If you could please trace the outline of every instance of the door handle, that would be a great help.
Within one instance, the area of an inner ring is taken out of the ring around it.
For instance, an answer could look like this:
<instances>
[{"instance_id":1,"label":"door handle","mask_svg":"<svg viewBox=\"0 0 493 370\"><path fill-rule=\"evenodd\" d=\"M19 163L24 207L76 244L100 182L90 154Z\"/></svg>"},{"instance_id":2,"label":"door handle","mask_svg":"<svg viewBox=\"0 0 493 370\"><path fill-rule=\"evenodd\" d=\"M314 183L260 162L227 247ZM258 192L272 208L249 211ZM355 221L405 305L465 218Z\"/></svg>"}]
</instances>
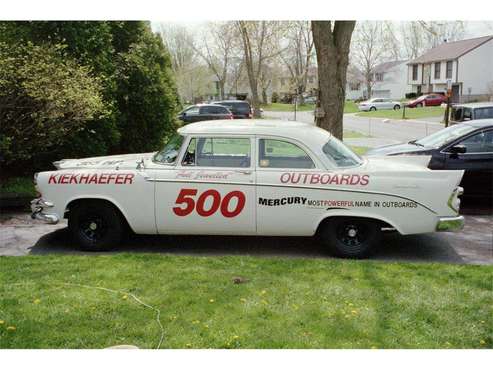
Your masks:
<instances>
[{"instance_id":1,"label":"door handle","mask_svg":"<svg viewBox=\"0 0 493 370\"><path fill-rule=\"evenodd\" d=\"M240 173L245 175L249 175L253 173L252 172L251 170L235 170L235 172Z\"/></svg>"}]
</instances>

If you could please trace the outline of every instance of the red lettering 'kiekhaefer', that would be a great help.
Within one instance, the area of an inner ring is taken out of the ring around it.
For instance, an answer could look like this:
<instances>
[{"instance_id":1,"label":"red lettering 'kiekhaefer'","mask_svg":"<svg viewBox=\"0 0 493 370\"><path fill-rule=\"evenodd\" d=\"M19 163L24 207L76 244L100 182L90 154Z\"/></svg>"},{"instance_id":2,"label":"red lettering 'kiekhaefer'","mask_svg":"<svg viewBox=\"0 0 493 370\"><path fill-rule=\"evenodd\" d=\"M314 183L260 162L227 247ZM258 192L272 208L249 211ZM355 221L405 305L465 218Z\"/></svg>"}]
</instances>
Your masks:
<instances>
[{"instance_id":1,"label":"red lettering 'kiekhaefer'","mask_svg":"<svg viewBox=\"0 0 493 370\"><path fill-rule=\"evenodd\" d=\"M130 173L108 173L92 174L78 173L74 174L68 173L63 174L51 174L49 177L48 184L95 184L100 185L115 184L120 185L133 184L134 174Z\"/></svg>"}]
</instances>

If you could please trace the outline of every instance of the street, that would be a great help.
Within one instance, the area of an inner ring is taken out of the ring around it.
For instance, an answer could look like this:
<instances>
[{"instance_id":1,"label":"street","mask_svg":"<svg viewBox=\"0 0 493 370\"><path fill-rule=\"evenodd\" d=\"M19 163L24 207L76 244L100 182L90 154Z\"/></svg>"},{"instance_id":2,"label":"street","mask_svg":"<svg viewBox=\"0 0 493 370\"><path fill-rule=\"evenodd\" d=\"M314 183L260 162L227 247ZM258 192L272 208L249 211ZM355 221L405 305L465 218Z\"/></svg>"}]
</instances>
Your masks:
<instances>
[{"instance_id":1,"label":"street","mask_svg":"<svg viewBox=\"0 0 493 370\"><path fill-rule=\"evenodd\" d=\"M405 121L401 120L393 120L378 118L359 117L353 113L349 114L345 114L343 120L343 126L345 130L355 131L371 137L372 138L352 139L347 139L344 141L352 145L374 147L398 143L399 142L406 142L426 136L443 128L442 124L435 122L431 119L427 121L409 120ZM270 118L288 120L294 120L294 112L284 112L266 111L263 118ZM297 112L296 120L302 122L314 124L313 112L309 111Z\"/></svg>"}]
</instances>

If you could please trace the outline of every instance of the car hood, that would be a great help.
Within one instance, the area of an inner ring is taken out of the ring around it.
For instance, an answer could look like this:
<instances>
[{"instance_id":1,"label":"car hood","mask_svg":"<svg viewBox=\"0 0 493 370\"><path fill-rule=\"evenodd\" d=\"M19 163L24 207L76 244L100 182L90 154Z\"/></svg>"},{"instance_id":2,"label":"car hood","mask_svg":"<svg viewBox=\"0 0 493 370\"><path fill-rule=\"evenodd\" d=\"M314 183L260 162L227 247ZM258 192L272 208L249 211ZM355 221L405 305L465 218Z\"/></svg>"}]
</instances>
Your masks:
<instances>
[{"instance_id":1,"label":"car hood","mask_svg":"<svg viewBox=\"0 0 493 370\"><path fill-rule=\"evenodd\" d=\"M414 155L418 155L429 154L432 149L431 148L421 147L413 144L407 143L403 143L399 144L395 144L381 147L372 149L368 151L365 155L368 156L377 156L394 155L401 154Z\"/></svg>"},{"instance_id":2,"label":"car hood","mask_svg":"<svg viewBox=\"0 0 493 370\"><path fill-rule=\"evenodd\" d=\"M137 167L137 163L142 160L146 161L151 159L155 152L143 153L133 154L117 155L94 157L75 159L65 159L58 161L52 163L58 169L81 169L85 168L98 169L116 169L114 168L123 169L134 169Z\"/></svg>"}]
</instances>

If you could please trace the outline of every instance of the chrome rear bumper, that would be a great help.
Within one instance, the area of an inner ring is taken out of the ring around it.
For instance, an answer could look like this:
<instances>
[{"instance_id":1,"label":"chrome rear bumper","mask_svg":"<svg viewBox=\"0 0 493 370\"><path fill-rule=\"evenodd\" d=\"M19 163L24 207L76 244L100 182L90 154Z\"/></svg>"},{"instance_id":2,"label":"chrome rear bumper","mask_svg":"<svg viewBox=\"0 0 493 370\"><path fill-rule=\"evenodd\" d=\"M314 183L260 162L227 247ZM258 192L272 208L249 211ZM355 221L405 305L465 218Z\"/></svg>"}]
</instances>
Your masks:
<instances>
[{"instance_id":1,"label":"chrome rear bumper","mask_svg":"<svg viewBox=\"0 0 493 370\"><path fill-rule=\"evenodd\" d=\"M464 217L462 216L455 216L453 217L440 217L436 227L436 231L459 231L463 229L464 225Z\"/></svg>"},{"instance_id":2,"label":"chrome rear bumper","mask_svg":"<svg viewBox=\"0 0 493 370\"><path fill-rule=\"evenodd\" d=\"M37 198L31 201L31 212L32 210L31 218L50 224L55 224L59 222L59 218L56 214L52 213L44 213L45 208L50 208L54 206L53 203L45 201L41 198Z\"/></svg>"}]
</instances>

